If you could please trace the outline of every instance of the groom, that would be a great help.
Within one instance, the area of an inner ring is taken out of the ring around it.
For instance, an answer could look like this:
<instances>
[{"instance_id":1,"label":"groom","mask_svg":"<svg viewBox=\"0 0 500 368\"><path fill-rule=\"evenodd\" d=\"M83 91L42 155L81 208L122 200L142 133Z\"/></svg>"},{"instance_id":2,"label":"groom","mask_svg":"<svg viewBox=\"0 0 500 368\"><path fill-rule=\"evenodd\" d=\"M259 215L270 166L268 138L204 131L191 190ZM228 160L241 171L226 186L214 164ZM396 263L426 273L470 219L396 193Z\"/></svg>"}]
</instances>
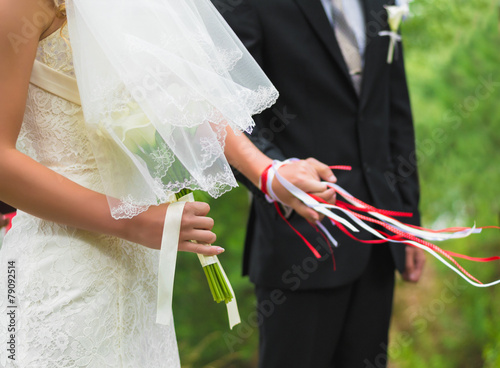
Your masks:
<instances>
[{"instance_id":1,"label":"groom","mask_svg":"<svg viewBox=\"0 0 500 368\"><path fill-rule=\"evenodd\" d=\"M386 0L212 0L281 93L277 104L257 117L253 139L267 155L278 159L314 157L331 165L352 165L352 171L336 171L338 184L358 198L379 208L412 212L411 224L419 224L419 189L415 156L415 138L401 45L396 48L393 63L387 64L389 37L379 35L380 31L388 31ZM249 219L245 250L244 271L255 285L260 311L273 302L273 313L263 313L260 322L260 368L330 368L384 367L387 362L388 331L392 307L395 267L407 281L418 282L424 262L421 250L394 244L367 245L351 240L340 231L327 224L329 230L339 243L332 256L327 244L310 225L294 213L289 219L291 224L310 240L323 257L318 261L256 188L250 186L255 195Z\"/></svg>"}]
</instances>

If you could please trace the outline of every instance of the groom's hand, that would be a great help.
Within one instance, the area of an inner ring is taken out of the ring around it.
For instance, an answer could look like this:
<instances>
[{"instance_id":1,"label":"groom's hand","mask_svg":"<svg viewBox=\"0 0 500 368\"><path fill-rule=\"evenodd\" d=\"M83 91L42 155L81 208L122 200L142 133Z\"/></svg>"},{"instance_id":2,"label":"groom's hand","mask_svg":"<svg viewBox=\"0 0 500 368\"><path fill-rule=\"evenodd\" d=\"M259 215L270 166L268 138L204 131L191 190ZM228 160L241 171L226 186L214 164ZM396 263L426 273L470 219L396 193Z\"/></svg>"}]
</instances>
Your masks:
<instances>
[{"instance_id":1,"label":"groom's hand","mask_svg":"<svg viewBox=\"0 0 500 368\"><path fill-rule=\"evenodd\" d=\"M280 175L297 187L307 193L313 194L323 199L329 203L334 204L336 199L335 191L327 186L323 181L335 183L337 179L332 172L330 168L326 165L313 158L309 158L305 160L295 161L281 167L279 170ZM293 208L299 214L307 220L313 222L320 220L323 216L308 207L293 195L277 181L276 177L273 183L273 191L283 203Z\"/></svg>"},{"instance_id":2,"label":"groom's hand","mask_svg":"<svg viewBox=\"0 0 500 368\"><path fill-rule=\"evenodd\" d=\"M406 246L406 265L404 273L402 275L403 280L414 283L418 282L421 276L425 263L425 253L422 249L411 246Z\"/></svg>"}]
</instances>

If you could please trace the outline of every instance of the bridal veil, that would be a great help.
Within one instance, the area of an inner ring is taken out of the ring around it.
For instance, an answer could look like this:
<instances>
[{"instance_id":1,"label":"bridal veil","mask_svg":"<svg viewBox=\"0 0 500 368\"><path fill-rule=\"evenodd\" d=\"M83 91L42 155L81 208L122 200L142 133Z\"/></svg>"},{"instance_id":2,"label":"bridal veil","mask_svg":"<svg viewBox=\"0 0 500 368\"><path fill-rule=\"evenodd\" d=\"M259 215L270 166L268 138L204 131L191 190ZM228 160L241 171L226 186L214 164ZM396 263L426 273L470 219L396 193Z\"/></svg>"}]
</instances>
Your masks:
<instances>
[{"instance_id":1,"label":"bridal veil","mask_svg":"<svg viewBox=\"0 0 500 368\"><path fill-rule=\"evenodd\" d=\"M209 0L67 0L67 16L75 70L85 118L112 213L115 218L129 218L154 205L169 201L174 193L186 188L204 190L215 198L235 186L236 182L224 155L224 143L227 125L236 132L250 132L253 126L252 116L273 104L278 96L277 91Z\"/></svg>"}]
</instances>

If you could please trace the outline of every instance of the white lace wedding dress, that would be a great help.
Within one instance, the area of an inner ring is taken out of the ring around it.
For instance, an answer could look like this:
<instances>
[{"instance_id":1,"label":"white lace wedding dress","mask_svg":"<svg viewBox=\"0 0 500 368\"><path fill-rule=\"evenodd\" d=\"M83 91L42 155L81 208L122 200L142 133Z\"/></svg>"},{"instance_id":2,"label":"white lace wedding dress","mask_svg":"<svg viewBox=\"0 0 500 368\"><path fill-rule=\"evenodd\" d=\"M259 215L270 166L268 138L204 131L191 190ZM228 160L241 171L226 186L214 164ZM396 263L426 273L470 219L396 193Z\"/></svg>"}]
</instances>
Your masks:
<instances>
[{"instance_id":1,"label":"white lace wedding dress","mask_svg":"<svg viewBox=\"0 0 500 368\"><path fill-rule=\"evenodd\" d=\"M0 251L0 317L1 321L0 342L0 367L40 368L45 367L147 368L162 367L174 368L180 366L173 324L166 326L156 324L157 273L159 252L109 236L99 235L39 219L19 211ZM30 84L25 116L18 142L18 149L49 168L82 185L97 191L102 191L100 178L86 134L81 107ZM39 43L37 61L74 78L70 46L58 31ZM7 273L8 261L14 261L16 273L15 296L18 307L15 313L15 360L9 359L6 348L10 335L6 328L11 321L7 317Z\"/></svg>"}]
</instances>

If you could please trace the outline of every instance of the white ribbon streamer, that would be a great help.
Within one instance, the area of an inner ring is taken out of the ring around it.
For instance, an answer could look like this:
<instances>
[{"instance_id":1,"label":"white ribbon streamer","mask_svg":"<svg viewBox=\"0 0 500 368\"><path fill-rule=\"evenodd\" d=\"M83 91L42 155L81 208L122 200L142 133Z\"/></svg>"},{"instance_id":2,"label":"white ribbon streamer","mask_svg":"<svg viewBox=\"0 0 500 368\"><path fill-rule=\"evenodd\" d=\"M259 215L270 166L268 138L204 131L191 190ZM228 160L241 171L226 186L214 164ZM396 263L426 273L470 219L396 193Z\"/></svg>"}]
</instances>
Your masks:
<instances>
[{"instance_id":1,"label":"white ribbon streamer","mask_svg":"<svg viewBox=\"0 0 500 368\"><path fill-rule=\"evenodd\" d=\"M233 299L228 303L226 303L226 307L229 321L230 329L233 329L233 327L241 322L241 320L237 304L236 295L228 278L218 258L216 258L222 274L232 295L233 295Z\"/></svg>"},{"instance_id":2,"label":"white ribbon streamer","mask_svg":"<svg viewBox=\"0 0 500 368\"><path fill-rule=\"evenodd\" d=\"M367 212L371 215L384 222L388 223L402 231L409 233L422 239L433 241L442 241L451 239L464 238L474 233L480 233L482 229L477 229L475 223L472 228L469 229L451 233L450 232L436 233L414 228L382 214L375 212ZM329 187L334 188L336 192L340 193L349 203L359 208L367 208L359 203L351 199L353 196L347 191L336 184L332 183L326 183Z\"/></svg>"},{"instance_id":3,"label":"white ribbon streamer","mask_svg":"<svg viewBox=\"0 0 500 368\"><path fill-rule=\"evenodd\" d=\"M164 226L161 245L158 278L157 318L156 322L160 324L169 325L172 320L172 301L175 270L180 232L181 223L185 202L176 202L169 204L165 218Z\"/></svg>"},{"instance_id":4,"label":"white ribbon streamer","mask_svg":"<svg viewBox=\"0 0 500 368\"><path fill-rule=\"evenodd\" d=\"M346 220L334 214L325 207L288 181L278 173L278 169L280 165L291 161L287 160L282 163L278 161L274 161L272 168L276 177L283 186L292 194L299 199L305 204L311 208L324 215L342 224L354 232L359 232L359 230Z\"/></svg>"},{"instance_id":5,"label":"white ribbon streamer","mask_svg":"<svg viewBox=\"0 0 500 368\"><path fill-rule=\"evenodd\" d=\"M342 224L351 229L356 228L346 220L332 213L328 208L332 209L339 210L348 216L357 225L380 239L394 243L410 244L423 250L431 254L446 266L455 272L470 284L476 287L489 287L495 285L500 284L500 279L486 284L479 283L473 280L458 268L433 249L412 240L405 240L403 241L391 239L384 236L360 219L355 216L351 211L334 205L320 203L306 193L289 182L277 172L277 168L285 163L297 159L291 159L282 163L280 162L273 163L273 174L287 190L309 207ZM382 214L370 211L369 214L378 219L392 225L402 231L420 238L428 240L436 240L441 241L456 238L463 238L475 233L481 232L481 229L477 229L475 226L466 230L456 232L436 233L414 228L401 223L396 220ZM351 198L355 198L348 192L336 184L325 182L325 184L333 188L349 202L359 208L369 208ZM320 228L331 240L333 238L326 228L322 226Z\"/></svg>"},{"instance_id":6,"label":"white ribbon streamer","mask_svg":"<svg viewBox=\"0 0 500 368\"><path fill-rule=\"evenodd\" d=\"M335 247L338 247L338 241L334 238L333 237L323 224L319 221L317 221L316 224L321 230L328 238L332 243Z\"/></svg>"}]
</instances>

